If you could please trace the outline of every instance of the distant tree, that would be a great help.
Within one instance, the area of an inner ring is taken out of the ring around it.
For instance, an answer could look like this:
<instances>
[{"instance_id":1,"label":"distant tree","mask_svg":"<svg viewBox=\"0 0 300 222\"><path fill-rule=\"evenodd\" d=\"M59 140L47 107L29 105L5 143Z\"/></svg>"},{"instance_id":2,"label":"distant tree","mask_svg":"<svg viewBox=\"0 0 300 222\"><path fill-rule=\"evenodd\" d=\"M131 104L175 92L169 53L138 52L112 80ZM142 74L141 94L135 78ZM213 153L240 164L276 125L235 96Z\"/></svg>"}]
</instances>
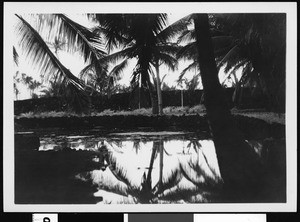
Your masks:
<instances>
[{"instance_id":1,"label":"distant tree","mask_svg":"<svg viewBox=\"0 0 300 222\"><path fill-rule=\"evenodd\" d=\"M162 85L162 91L169 91L176 90L176 87L174 86L170 86L165 82L163 82Z\"/></svg>"},{"instance_id":2,"label":"distant tree","mask_svg":"<svg viewBox=\"0 0 300 222\"><path fill-rule=\"evenodd\" d=\"M191 91L195 91L199 85L200 81L199 80L199 75L194 75L191 80L189 80L186 78L183 79L185 83L186 87L187 90Z\"/></svg>"},{"instance_id":3,"label":"distant tree","mask_svg":"<svg viewBox=\"0 0 300 222\"><path fill-rule=\"evenodd\" d=\"M91 94L96 94L107 95L109 96L114 93L116 84L118 80L120 80L121 76L120 78L121 70L124 69L127 65L127 63L120 64L114 67L112 70L108 71L108 62L106 61L101 60L101 67L102 67L101 71L96 71L92 65L89 65L84 68L79 74L79 78L80 78L85 81L85 84L89 86L91 89Z\"/></svg>"},{"instance_id":4,"label":"distant tree","mask_svg":"<svg viewBox=\"0 0 300 222\"><path fill-rule=\"evenodd\" d=\"M58 59L58 51L60 50L64 50L66 45L66 42L61 40L56 36L54 39L54 42L49 42L47 43L51 46L50 47L54 49L54 53Z\"/></svg>"},{"instance_id":5,"label":"distant tree","mask_svg":"<svg viewBox=\"0 0 300 222\"><path fill-rule=\"evenodd\" d=\"M48 84L48 86L44 87L40 92L43 94L40 96L45 97L60 97L66 93L62 92L64 89L63 84L59 83L60 82L54 83L54 82L50 80Z\"/></svg>"},{"instance_id":6,"label":"distant tree","mask_svg":"<svg viewBox=\"0 0 300 222\"><path fill-rule=\"evenodd\" d=\"M39 88L42 84L42 83L36 80L32 80L34 81L31 81L28 87L30 91L31 96L33 99L33 95L36 99L38 97L36 93L35 94L35 90Z\"/></svg>"},{"instance_id":7,"label":"distant tree","mask_svg":"<svg viewBox=\"0 0 300 222\"><path fill-rule=\"evenodd\" d=\"M23 75L21 77L22 79L21 80L23 84L25 84L29 89L29 87L32 83L33 82L33 78L32 77L27 75L24 73L20 74Z\"/></svg>"},{"instance_id":8,"label":"distant tree","mask_svg":"<svg viewBox=\"0 0 300 222\"><path fill-rule=\"evenodd\" d=\"M19 71L17 71L13 77L14 82L13 83L14 91L16 98L16 100L18 100L18 96L20 93L19 89L18 88L18 84L21 83L21 77L19 75Z\"/></svg>"}]
</instances>

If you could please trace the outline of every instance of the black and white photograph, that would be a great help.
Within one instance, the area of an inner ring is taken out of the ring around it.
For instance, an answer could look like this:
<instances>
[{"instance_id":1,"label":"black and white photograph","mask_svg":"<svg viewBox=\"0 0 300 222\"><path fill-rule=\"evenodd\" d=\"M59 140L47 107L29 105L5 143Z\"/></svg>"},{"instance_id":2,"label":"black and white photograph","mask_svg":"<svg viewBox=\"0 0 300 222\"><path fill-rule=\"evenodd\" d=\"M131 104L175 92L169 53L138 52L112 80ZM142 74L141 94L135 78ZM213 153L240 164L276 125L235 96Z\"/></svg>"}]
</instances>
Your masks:
<instances>
[{"instance_id":1,"label":"black and white photograph","mask_svg":"<svg viewBox=\"0 0 300 222\"><path fill-rule=\"evenodd\" d=\"M297 178L297 143L296 139L297 109L296 93L297 71L296 3L159 3L35 2L4 3L4 76L4 107L4 142L3 151L4 173L4 210L10 212L196 212L211 211L250 212L295 211L297 198L296 184Z\"/></svg>"}]
</instances>

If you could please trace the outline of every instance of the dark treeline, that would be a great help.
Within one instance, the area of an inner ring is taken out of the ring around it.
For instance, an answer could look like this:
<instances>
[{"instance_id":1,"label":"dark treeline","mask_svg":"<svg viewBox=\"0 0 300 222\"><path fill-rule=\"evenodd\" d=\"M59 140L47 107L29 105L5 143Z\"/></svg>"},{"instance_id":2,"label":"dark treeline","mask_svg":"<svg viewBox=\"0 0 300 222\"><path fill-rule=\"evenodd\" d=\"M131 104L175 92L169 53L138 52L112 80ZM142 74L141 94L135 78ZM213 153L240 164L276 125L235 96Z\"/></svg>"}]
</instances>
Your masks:
<instances>
[{"instance_id":1,"label":"dark treeline","mask_svg":"<svg viewBox=\"0 0 300 222\"><path fill-rule=\"evenodd\" d=\"M126 93L114 94L109 97L107 96L97 96L91 97L91 111L96 111L100 112L106 109L115 110L131 110L141 108L147 108L151 107L151 103L150 98L142 94L139 107L139 96L138 91L134 93ZM21 100L14 102L14 110L16 116L21 113L32 112L55 111L69 111L71 108L65 98L59 97L51 97L49 98L45 98ZM179 90L174 90L170 91L163 91L162 95L164 107L177 106L181 106L182 99L181 97L183 92L183 105L191 107L201 104L202 90L197 90L191 91L185 90L182 92ZM269 107L265 107L265 100L267 99L260 95L255 96L251 95L251 90L245 89L237 107L241 109L259 109L263 108L267 109ZM224 90L225 94L230 107L232 108L236 106L231 100L234 90L233 88L228 88Z\"/></svg>"}]
</instances>

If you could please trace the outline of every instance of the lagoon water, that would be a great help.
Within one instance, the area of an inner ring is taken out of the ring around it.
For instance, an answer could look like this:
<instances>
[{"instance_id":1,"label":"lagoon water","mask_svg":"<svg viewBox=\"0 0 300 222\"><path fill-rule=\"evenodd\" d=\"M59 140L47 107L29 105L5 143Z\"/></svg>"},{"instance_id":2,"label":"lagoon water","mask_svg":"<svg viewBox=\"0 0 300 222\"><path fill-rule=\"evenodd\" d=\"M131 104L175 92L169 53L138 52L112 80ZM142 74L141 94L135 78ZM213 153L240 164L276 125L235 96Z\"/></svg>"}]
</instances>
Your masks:
<instances>
[{"instance_id":1,"label":"lagoon water","mask_svg":"<svg viewBox=\"0 0 300 222\"><path fill-rule=\"evenodd\" d=\"M33 155L40 160L33 163L23 155L22 169L25 173L30 174L35 187L31 198L22 194L22 188L18 193L17 202L24 203L88 203L99 204L124 203L128 204L147 203L194 203L211 202L222 185L222 181L219 169L213 141L206 136L195 132L175 131L142 131L108 132L103 134L96 131L83 132L54 132L40 133L40 149ZM99 152L99 147L104 147L108 155L103 159L103 153ZM44 178L48 177L50 184L44 185ZM18 184L27 186L20 180ZM40 189L38 184L42 186L47 189ZM81 197L76 197L77 193L81 193ZM33 164L35 168L26 167ZM30 172L37 169L38 173ZM32 174L41 176L35 178ZM29 163L23 162L27 159ZM67 193L73 197L68 196Z\"/></svg>"},{"instance_id":2,"label":"lagoon water","mask_svg":"<svg viewBox=\"0 0 300 222\"><path fill-rule=\"evenodd\" d=\"M15 204L97 204L182 203L216 203L225 202L221 194L223 183L221 176L214 144L207 132L198 131L162 130L143 128L137 130L123 129L116 129L104 130L99 128L76 130L65 129L46 129L33 132L39 137L40 144L38 149L23 148L15 151ZM278 183L273 191L281 194L274 201L284 201L285 173L285 163L279 160L284 159L284 147L284 141L279 140L271 146L272 152L262 153L262 142L258 140L247 141L254 149L261 161L267 161L270 171ZM18 134L31 135L25 132L18 132Z\"/></svg>"}]
</instances>

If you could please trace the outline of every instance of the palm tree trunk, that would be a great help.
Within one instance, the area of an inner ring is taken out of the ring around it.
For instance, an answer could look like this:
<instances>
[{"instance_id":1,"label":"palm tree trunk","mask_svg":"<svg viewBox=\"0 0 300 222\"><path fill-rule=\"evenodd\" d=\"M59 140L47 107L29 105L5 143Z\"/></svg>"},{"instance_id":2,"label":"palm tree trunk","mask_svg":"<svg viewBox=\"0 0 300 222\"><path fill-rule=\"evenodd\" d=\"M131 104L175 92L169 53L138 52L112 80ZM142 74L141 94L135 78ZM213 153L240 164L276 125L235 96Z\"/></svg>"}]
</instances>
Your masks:
<instances>
[{"instance_id":1,"label":"palm tree trunk","mask_svg":"<svg viewBox=\"0 0 300 222\"><path fill-rule=\"evenodd\" d=\"M154 92L154 91L151 81L150 83L150 79L148 75L147 78L147 87L149 91L151 101L152 109L152 114L156 114L154 115L158 114L158 107L157 98Z\"/></svg>"},{"instance_id":2,"label":"palm tree trunk","mask_svg":"<svg viewBox=\"0 0 300 222\"><path fill-rule=\"evenodd\" d=\"M196 36L196 42L198 50L198 61L203 85L204 95L204 102L207 112L207 117L210 129L215 146L217 156L221 174L224 182L224 195L232 201L252 201L257 195L257 193L261 187L259 185L261 181L261 174L262 170L256 158L255 152L245 141L242 134L235 125L232 117L222 88L218 78L218 73L215 61L212 42L209 29L208 14L197 14L194 19Z\"/></svg>"},{"instance_id":3,"label":"palm tree trunk","mask_svg":"<svg viewBox=\"0 0 300 222\"><path fill-rule=\"evenodd\" d=\"M159 174L159 189L161 188L163 183L162 184L163 172L163 163L164 147L164 143L162 139L160 139L159 142L159 147L160 159Z\"/></svg>"},{"instance_id":4,"label":"palm tree trunk","mask_svg":"<svg viewBox=\"0 0 300 222\"><path fill-rule=\"evenodd\" d=\"M160 78L159 67L159 62L157 61L155 65L156 73L157 85L156 83L157 89L158 105L158 109L159 115L163 115L163 110L162 99L161 84Z\"/></svg>"},{"instance_id":5,"label":"palm tree trunk","mask_svg":"<svg viewBox=\"0 0 300 222\"><path fill-rule=\"evenodd\" d=\"M139 76L138 89L138 108L141 109L141 95L142 86L141 75ZM145 94L144 91L145 90L142 91L144 94L142 95L146 95Z\"/></svg>"},{"instance_id":6,"label":"palm tree trunk","mask_svg":"<svg viewBox=\"0 0 300 222\"><path fill-rule=\"evenodd\" d=\"M181 106L183 109L184 105L184 100L183 93L183 89L181 89Z\"/></svg>"}]
</instances>

